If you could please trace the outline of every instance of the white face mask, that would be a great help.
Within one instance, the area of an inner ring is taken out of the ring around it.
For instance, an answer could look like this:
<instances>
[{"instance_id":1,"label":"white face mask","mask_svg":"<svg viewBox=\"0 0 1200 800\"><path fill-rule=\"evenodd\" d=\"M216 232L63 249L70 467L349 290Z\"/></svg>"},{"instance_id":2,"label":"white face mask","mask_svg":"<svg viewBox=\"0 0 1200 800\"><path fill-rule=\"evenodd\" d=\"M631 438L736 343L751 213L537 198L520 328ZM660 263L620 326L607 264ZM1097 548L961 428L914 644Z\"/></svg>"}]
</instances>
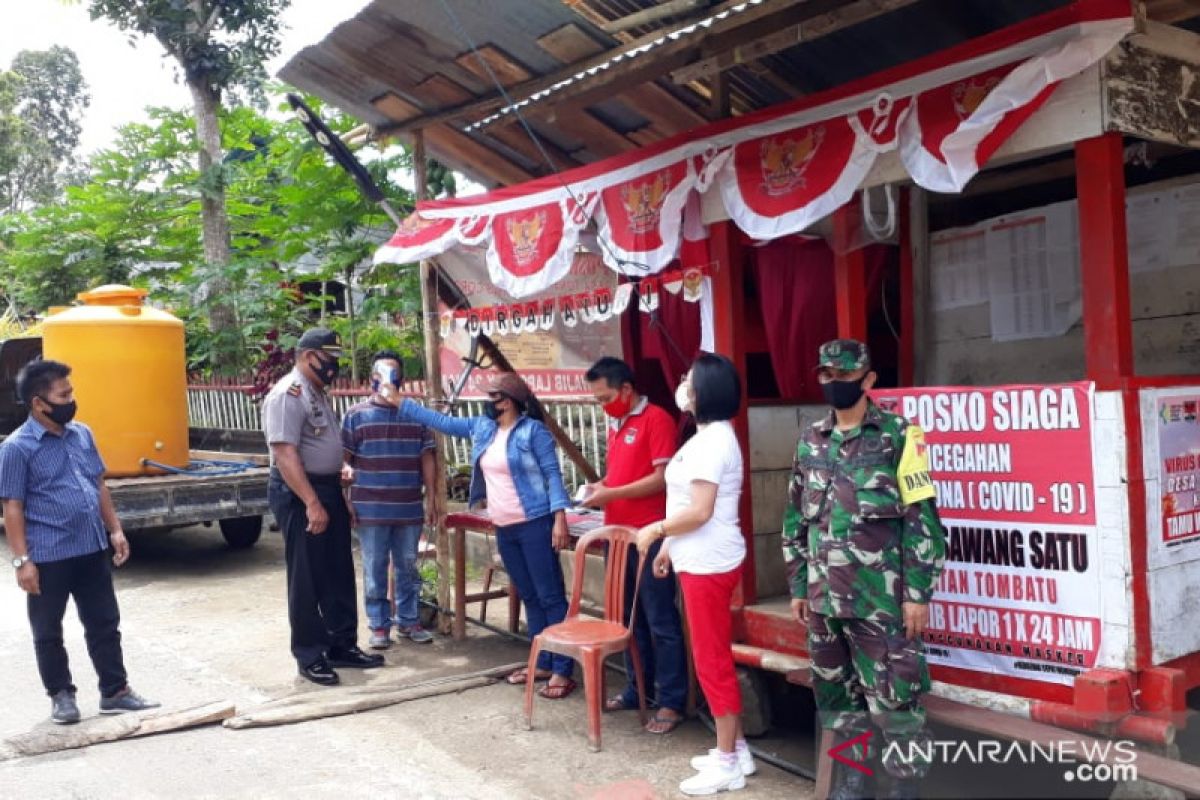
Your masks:
<instances>
[{"instance_id":1,"label":"white face mask","mask_svg":"<svg viewBox=\"0 0 1200 800\"><path fill-rule=\"evenodd\" d=\"M675 393L675 399L677 406L681 411L686 412L691 411L691 400L689 394L689 389L690 385L687 381L679 384Z\"/></svg>"}]
</instances>

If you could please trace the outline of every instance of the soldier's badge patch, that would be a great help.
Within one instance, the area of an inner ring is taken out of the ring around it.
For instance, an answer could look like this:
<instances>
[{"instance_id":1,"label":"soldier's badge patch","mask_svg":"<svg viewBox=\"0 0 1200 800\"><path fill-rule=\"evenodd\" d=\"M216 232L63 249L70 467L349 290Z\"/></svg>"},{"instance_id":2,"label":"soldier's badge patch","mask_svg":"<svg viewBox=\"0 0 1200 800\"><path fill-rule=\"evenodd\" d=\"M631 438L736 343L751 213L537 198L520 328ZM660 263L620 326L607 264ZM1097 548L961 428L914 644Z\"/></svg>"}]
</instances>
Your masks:
<instances>
[{"instance_id":1,"label":"soldier's badge patch","mask_svg":"<svg viewBox=\"0 0 1200 800\"><path fill-rule=\"evenodd\" d=\"M919 426L909 425L905 431L905 445L897 471L897 476L901 493L902 502L907 505L935 498L935 488L929 474L927 448L923 431Z\"/></svg>"},{"instance_id":2,"label":"soldier's badge patch","mask_svg":"<svg viewBox=\"0 0 1200 800\"><path fill-rule=\"evenodd\" d=\"M301 395L302 389L301 385L298 383L293 383L287 390L287 394L294 397L298 397Z\"/></svg>"}]
</instances>

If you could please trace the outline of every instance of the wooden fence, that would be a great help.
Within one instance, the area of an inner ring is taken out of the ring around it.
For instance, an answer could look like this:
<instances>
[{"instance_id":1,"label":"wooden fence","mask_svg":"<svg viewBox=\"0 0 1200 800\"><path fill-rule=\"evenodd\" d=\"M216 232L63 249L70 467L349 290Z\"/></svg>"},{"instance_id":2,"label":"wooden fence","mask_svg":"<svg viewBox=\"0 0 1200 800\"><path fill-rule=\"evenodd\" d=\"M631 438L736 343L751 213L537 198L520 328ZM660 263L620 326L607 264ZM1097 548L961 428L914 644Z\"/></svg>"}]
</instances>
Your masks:
<instances>
[{"instance_id":1,"label":"wooden fence","mask_svg":"<svg viewBox=\"0 0 1200 800\"><path fill-rule=\"evenodd\" d=\"M252 396L252 386L230 381L216 381L209 383L193 383L188 385L188 402L189 422L192 427L250 431L261 431L261 402ZM606 444L605 414L595 402L588 400L563 400L544 402L548 416L552 416L567 435L581 450L588 461L603 475L605 466ZM354 387L340 380L329 393L339 418L352 406L370 396L370 388ZM446 461L452 470L464 470L470 466L470 441L445 436ZM559 451L564 480L571 492L586 480L576 466ZM459 401L449 413L458 416L482 415L483 400ZM401 388L404 395L423 401L427 388L423 381L406 382Z\"/></svg>"}]
</instances>

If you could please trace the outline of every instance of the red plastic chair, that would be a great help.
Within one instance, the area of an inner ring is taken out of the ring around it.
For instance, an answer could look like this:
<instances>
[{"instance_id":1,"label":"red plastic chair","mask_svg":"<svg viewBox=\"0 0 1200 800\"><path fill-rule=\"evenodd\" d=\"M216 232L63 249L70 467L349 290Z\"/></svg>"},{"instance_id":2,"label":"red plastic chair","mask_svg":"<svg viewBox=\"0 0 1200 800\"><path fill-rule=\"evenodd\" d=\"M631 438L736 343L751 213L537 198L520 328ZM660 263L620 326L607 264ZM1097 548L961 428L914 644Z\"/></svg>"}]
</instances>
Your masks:
<instances>
[{"instance_id":1,"label":"red plastic chair","mask_svg":"<svg viewBox=\"0 0 1200 800\"><path fill-rule=\"evenodd\" d=\"M636 530L621 526L605 526L581 537L575 547L575 565L571 598L567 616L563 622L549 626L532 640L527 675L534 676L538 655L542 650L569 656L581 663L588 710L588 747L594 752L601 750L601 721L604 678L603 661L609 655L629 649L634 668L641 724L647 723L641 659L632 632L637 597L645 557L639 554L632 615L628 627L623 620L627 561L635 543ZM587 551L591 545L607 542L603 619L581 616L580 607ZM525 690L524 718L526 729L532 729L534 681L528 680Z\"/></svg>"}]
</instances>

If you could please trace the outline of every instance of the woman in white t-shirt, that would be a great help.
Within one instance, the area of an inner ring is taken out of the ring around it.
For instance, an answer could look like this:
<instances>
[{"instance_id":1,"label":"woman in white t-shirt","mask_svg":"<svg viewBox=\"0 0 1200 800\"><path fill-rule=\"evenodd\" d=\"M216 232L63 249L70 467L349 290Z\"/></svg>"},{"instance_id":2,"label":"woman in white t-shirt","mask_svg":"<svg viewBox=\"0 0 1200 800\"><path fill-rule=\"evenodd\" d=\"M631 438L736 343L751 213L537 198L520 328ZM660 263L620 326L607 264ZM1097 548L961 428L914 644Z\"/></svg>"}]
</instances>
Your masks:
<instances>
[{"instance_id":1,"label":"woman in white t-shirt","mask_svg":"<svg viewBox=\"0 0 1200 800\"><path fill-rule=\"evenodd\" d=\"M691 761L698 774L680 783L680 791L693 796L743 788L746 777L756 769L742 731L741 698L732 660L732 596L741 579L746 549L738 512L743 483L743 456L731 422L741 405L741 380L732 362L723 356L707 354L698 358L675 396L681 409L693 413L699 431L679 450L666 469L667 497L666 518L640 529L637 548L644 554L657 539L666 537L654 567L656 575L665 576L672 563L682 588L696 673L717 727L717 747Z\"/></svg>"}]
</instances>

